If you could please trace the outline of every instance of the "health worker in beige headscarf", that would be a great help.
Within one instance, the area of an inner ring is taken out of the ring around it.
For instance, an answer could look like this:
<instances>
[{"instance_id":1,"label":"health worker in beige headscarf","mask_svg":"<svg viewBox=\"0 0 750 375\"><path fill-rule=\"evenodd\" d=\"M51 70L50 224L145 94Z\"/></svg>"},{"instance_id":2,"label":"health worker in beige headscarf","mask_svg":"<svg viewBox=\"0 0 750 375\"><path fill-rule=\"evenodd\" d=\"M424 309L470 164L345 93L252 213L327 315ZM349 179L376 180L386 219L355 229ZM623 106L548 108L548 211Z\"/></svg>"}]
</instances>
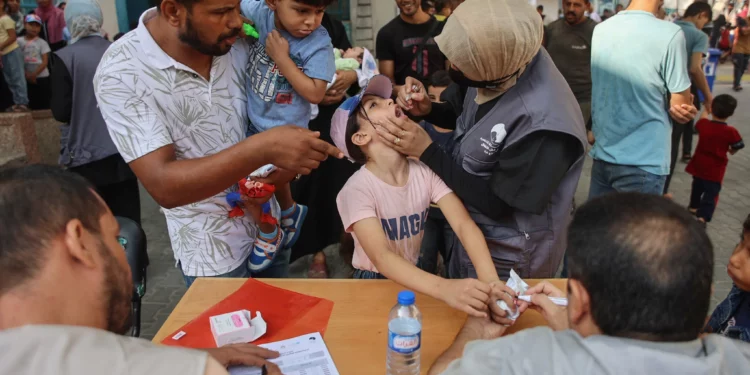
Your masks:
<instances>
[{"instance_id":1,"label":"health worker in beige headscarf","mask_svg":"<svg viewBox=\"0 0 750 375\"><path fill-rule=\"evenodd\" d=\"M574 195L583 165L586 140L583 118L573 93L546 51L542 49L543 23L536 10L525 0L467 0L456 8L436 41L440 49L452 63L449 72L454 83L443 96L444 102L430 102L423 84L409 77L395 102L398 106L436 126L455 130L451 140L440 144L433 142L421 126L400 116L376 126L381 137L396 150L406 155L419 158L447 183L463 201L472 217L484 232L498 274L505 280L512 268L522 277L546 278L554 276L565 252L565 229L570 219ZM449 276L455 278L476 277L476 272L465 250L449 230L446 241L449 253Z\"/></svg>"}]
</instances>

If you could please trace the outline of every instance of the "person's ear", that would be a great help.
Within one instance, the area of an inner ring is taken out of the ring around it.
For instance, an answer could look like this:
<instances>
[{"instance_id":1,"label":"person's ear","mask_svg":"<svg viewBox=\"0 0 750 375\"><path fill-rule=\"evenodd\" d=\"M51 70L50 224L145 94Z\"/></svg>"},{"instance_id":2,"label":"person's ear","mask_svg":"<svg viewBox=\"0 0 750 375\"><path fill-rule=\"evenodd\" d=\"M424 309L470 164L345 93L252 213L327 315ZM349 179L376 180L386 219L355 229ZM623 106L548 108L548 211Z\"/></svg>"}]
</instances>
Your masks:
<instances>
[{"instance_id":1,"label":"person's ear","mask_svg":"<svg viewBox=\"0 0 750 375\"><path fill-rule=\"evenodd\" d=\"M569 303L568 308L568 315L571 326L577 326L585 319L590 316L591 312L590 301L590 296L588 292L581 283L580 281L573 279L568 279L568 299Z\"/></svg>"},{"instance_id":2,"label":"person's ear","mask_svg":"<svg viewBox=\"0 0 750 375\"><path fill-rule=\"evenodd\" d=\"M81 221L77 219L73 219L66 224L64 234L64 242L69 255L73 261L78 263L88 268L96 268L95 252L97 249L92 245L93 238L83 225Z\"/></svg>"},{"instance_id":3,"label":"person's ear","mask_svg":"<svg viewBox=\"0 0 750 375\"><path fill-rule=\"evenodd\" d=\"M184 5L178 4L173 0L162 0L160 7L160 11L162 15L164 15L167 21L171 26L176 27L181 27L181 19L182 13L187 11Z\"/></svg>"},{"instance_id":4,"label":"person's ear","mask_svg":"<svg viewBox=\"0 0 750 375\"><path fill-rule=\"evenodd\" d=\"M372 137L368 134L365 132L359 131L352 135L352 143L357 146L361 147L368 144L372 139Z\"/></svg>"},{"instance_id":5,"label":"person's ear","mask_svg":"<svg viewBox=\"0 0 750 375\"><path fill-rule=\"evenodd\" d=\"M265 0L267 5L272 11L276 11L277 9L277 0Z\"/></svg>"}]
</instances>

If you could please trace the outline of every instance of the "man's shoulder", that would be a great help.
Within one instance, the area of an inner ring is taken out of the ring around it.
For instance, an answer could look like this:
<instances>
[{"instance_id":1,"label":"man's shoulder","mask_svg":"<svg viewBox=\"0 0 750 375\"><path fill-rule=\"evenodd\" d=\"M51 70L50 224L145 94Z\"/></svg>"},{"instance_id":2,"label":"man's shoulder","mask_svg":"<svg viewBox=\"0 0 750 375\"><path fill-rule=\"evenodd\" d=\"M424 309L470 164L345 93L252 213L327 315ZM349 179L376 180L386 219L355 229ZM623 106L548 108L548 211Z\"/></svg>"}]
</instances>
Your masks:
<instances>
[{"instance_id":1,"label":"man's shoulder","mask_svg":"<svg viewBox=\"0 0 750 375\"><path fill-rule=\"evenodd\" d=\"M166 374L179 374L185 371L196 373L205 367L208 355L198 351L161 347L146 340L122 336L95 328L54 325L31 325L0 332L0 348L3 352L3 369L17 375L35 374L47 372L56 373L62 368L66 368L72 373L84 374L132 372L137 373L142 371ZM43 361L27 362L41 352L45 353Z\"/></svg>"},{"instance_id":2,"label":"man's shoulder","mask_svg":"<svg viewBox=\"0 0 750 375\"><path fill-rule=\"evenodd\" d=\"M707 352L709 357L715 356L722 364L724 369L728 370L727 373L745 373L750 363L750 343L735 339L730 338L717 334L710 334L705 336L701 339Z\"/></svg>"},{"instance_id":3,"label":"man's shoulder","mask_svg":"<svg viewBox=\"0 0 750 375\"><path fill-rule=\"evenodd\" d=\"M582 26L584 26L584 28L593 32L594 28L601 24L589 18L590 19L585 20Z\"/></svg>"},{"instance_id":4,"label":"man's shoulder","mask_svg":"<svg viewBox=\"0 0 750 375\"><path fill-rule=\"evenodd\" d=\"M694 38L698 39L705 35L708 40L708 36L695 26L693 23L684 21L678 21L673 23L681 28L686 37Z\"/></svg>"},{"instance_id":5,"label":"man's shoulder","mask_svg":"<svg viewBox=\"0 0 750 375\"><path fill-rule=\"evenodd\" d=\"M492 375L504 373L527 374L562 373L558 371L562 369L560 361L566 358L559 353L564 349L559 340L576 334L571 331L554 332L548 327L539 327L520 331L511 335L492 340L484 340L474 341L467 344L461 359L452 363L444 375L470 374L477 375Z\"/></svg>"},{"instance_id":6,"label":"man's shoulder","mask_svg":"<svg viewBox=\"0 0 750 375\"><path fill-rule=\"evenodd\" d=\"M473 357L480 358L488 353L503 348L508 348L521 353L526 352L529 348L534 347L537 354L541 356L549 356L554 348L558 346L557 342L559 338L577 334L572 331L561 331L557 332L546 326L536 327L522 330L511 335L501 337L497 339L485 341L477 341L467 344L464 358L469 358Z\"/></svg>"},{"instance_id":7,"label":"man's shoulder","mask_svg":"<svg viewBox=\"0 0 750 375\"><path fill-rule=\"evenodd\" d=\"M557 19L546 26L546 31L549 33L560 31L565 25L564 23L567 22L563 19Z\"/></svg>"},{"instance_id":8,"label":"man's shoulder","mask_svg":"<svg viewBox=\"0 0 750 375\"><path fill-rule=\"evenodd\" d=\"M136 57L138 52L143 53L140 47L141 42L135 31L131 31L115 42L110 45L104 54L99 65L99 70L111 70L115 71L121 66L129 66L142 65L142 60Z\"/></svg>"},{"instance_id":9,"label":"man's shoulder","mask_svg":"<svg viewBox=\"0 0 750 375\"><path fill-rule=\"evenodd\" d=\"M656 30L662 32L664 36L671 40L678 34L684 30L678 25L674 23L662 20L656 19L645 24L649 29Z\"/></svg>"},{"instance_id":10,"label":"man's shoulder","mask_svg":"<svg viewBox=\"0 0 750 375\"><path fill-rule=\"evenodd\" d=\"M393 33L398 29L402 28L403 24L403 22L399 16L397 16L394 18L386 24L379 30L378 35L389 35Z\"/></svg>"}]
</instances>

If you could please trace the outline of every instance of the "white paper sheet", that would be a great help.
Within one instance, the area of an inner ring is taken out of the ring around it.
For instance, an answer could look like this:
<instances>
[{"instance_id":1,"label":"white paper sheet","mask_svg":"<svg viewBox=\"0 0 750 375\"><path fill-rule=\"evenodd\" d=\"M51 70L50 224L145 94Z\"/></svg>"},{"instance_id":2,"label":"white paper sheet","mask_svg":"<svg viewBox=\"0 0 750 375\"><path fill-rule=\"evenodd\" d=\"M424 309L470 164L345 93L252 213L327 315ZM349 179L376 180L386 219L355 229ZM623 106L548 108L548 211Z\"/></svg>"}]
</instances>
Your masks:
<instances>
[{"instance_id":1,"label":"white paper sheet","mask_svg":"<svg viewBox=\"0 0 750 375\"><path fill-rule=\"evenodd\" d=\"M320 333L316 332L291 339L277 342L260 345L261 347L280 352L280 357L271 361L279 366L283 374L288 375L339 375L334 363ZM261 369L257 367L238 366L229 368L230 375L261 375Z\"/></svg>"}]
</instances>

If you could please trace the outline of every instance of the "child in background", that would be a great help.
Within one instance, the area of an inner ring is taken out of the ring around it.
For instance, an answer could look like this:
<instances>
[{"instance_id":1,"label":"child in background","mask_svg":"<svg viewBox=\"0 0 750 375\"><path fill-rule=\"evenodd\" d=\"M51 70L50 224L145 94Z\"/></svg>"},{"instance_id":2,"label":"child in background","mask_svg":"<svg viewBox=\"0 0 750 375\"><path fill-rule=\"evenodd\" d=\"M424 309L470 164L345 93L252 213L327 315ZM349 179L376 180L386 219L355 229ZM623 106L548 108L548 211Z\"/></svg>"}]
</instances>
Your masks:
<instances>
[{"instance_id":1,"label":"child in background","mask_svg":"<svg viewBox=\"0 0 750 375\"><path fill-rule=\"evenodd\" d=\"M740 237L740 242L736 247L728 262L727 271L733 282L733 287L725 300L718 305L712 314L704 330L708 333L717 333L732 338L741 340L750 343L750 214L743 223L743 231Z\"/></svg>"},{"instance_id":2,"label":"child in background","mask_svg":"<svg viewBox=\"0 0 750 375\"><path fill-rule=\"evenodd\" d=\"M450 0L435 0L435 12L434 16L437 20L441 22L445 22L452 12L453 8Z\"/></svg>"},{"instance_id":3,"label":"child in background","mask_svg":"<svg viewBox=\"0 0 750 375\"><path fill-rule=\"evenodd\" d=\"M737 106L737 102L735 98L729 95L724 94L716 97L712 103L712 110L713 120L708 120L708 115L705 110L696 125L696 129L699 135L699 139L695 154L685 170L693 176L693 181L689 209L700 220L705 223L710 222L716 207L728 161L727 153L733 154L744 147L743 141L738 131L727 123L728 118L732 116Z\"/></svg>"},{"instance_id":4,"label":"child in background","mask_svg":"<svg viewBox=\"0 0 750 375\"><path fill-rule=\"evenodd\" d=\"M336 73L331 40L324 28L320 27L325 9L334 0L241 0L242 15L251 20L259 35L258 42L252 44L248 66L248 113L250 121L248 136L279 126L290 124L306 128L311 117L311 104L318 104L324 98L328 83ZM261 229L249 261L249 269L254 272L261 271L271 265L279 250L291 248L297 240L308 208L293 201L289 183L276 187L275 195L282 210L280 224L271 234ZM274 234L281 230L282 235Z\"/></svg>"},{"instance_id":5,"label":"child in background","mask_svg":"<svg viewBox=\"0 0 750 375\"><path fill-rule=\"evenodd\" d=\"M25 68L28 94L31 109L37 110L50 108L50 89L48 63L51 50L47 42L39 37L42 27L42 22L40 18L33 14L25 16L25 25L26 33L24 37L18 40L19 45L24 55Z\"/></svg>"},{"instance_id":6,"label":"child in background","mask_svg":"<svg viewBox=\"0 0 750 375\"><path fill-rule=\"evenodd\" d=\"M451 306L475 316L484 316L494 287L505 288L497 274L482 232L476 225L459 199L433 171L419 161L410 159L385 145L375 129L381 122L407 117L391 98L392 84L389 78L383 75L374 76L360 94L345 101L335 112L331 126L331 136L336 146L350 159L364 165L348 181L337 197L337 204L346 232L353 233L355 247L352 264L355 269L354 279L390 279L406 287L444 301ZM418 261L425 223L431 202L436 202L466 249L479 276L479 280L470 279L456 280L445 279L418 269Z\"/></svg>"},{"instance_id":7,"label":"child in background","mask_svg":"<svg viewBox=\"0 0 750 375\"><path fill-rule=\"evenodd\" d=\"M336 70L354 70L359 69L363 61L364 53L364 48L360 47L353 47L355 48L350 48L345 51L341 49L333 49Z\"/></svg>"},{"instance_id":8,"label":"child in background","mask_svg":"<svg viewBox=\"0 0 750 375\"><path fill-rule=\"evenodd\" d=\"M452 82L447 71L436 71L430 78L427 83L427 92L429 97L432 102L442 102L441 96ZM421 124L430 136L432 140L441 146L446 152L451 152L454 141L453 140L453 131L448 129L437 127L430 123L423 121ZM451 89L460 90L459 86L455 85Z\"/></svg>"},{"instance_id":9,"label":"child in background","mask_svg":"<svg viewBox=\"0 0 750 375\"><path fill-rule=\"evenodd\" d=\"M429 212L425 226L425 230L420 252L421 265L421 269L430 273L437 274L440 270L438 266L438 253L442 256L443 262L447 261L447 247L445 241L445 226L447 222L441 210L435 203L431 203ZM427 87L427 92L429 97L432 102L441 102L441 96L452 82L447 71L437 71L430 77ZM419 123L427 132L430 136L432 140L447 152L451 152L453 142L453 131L437 127L427 121L423 121Z\"/></svg>"},{"instance_id":10,"label":"child in background","mask_svg":"<svg viewBox=\"0 0 750 375\"><path fill-rule=\"evenodd\" d=\"M377 62L370 52L364 48L360 47L356 47L345 50L337 49L333 49L335 62L336 71L356 71L360 85L364 85L370 79L375 75L379 74L377 67ZM319 112L318 104L311 104L311 120L317 118ZM337 73L335 73L326 88L330 89L336 81Z\"/></svg>"},{"instance_id":11,"label":"child in background","mask_svg":"<svg viewBox=\"0 0 750 375\"><path fill-rule=\"evenodd\" d=\"M8 9L7 12L12 19L16 22L16 35L20 37L23 33L24 27L24 14L20 7L20 0L6 0L7 5Z\"/></svg>"},{"instance_id":12,"label":"child in background","mask_svg":"<svg viewBox=\"0 0 750 375\"><path fill-rule=\"evenodd\" d=\"M12 93L14 105L7 110L10 112L23 112L28 111L28 99L26 83L24 77L24 61L23 54L17 42L16 24L11 17L7 14L9 8L6 0L0 0L0 68L2 71L7 85Z\"/></svg>"}]
</instances>

